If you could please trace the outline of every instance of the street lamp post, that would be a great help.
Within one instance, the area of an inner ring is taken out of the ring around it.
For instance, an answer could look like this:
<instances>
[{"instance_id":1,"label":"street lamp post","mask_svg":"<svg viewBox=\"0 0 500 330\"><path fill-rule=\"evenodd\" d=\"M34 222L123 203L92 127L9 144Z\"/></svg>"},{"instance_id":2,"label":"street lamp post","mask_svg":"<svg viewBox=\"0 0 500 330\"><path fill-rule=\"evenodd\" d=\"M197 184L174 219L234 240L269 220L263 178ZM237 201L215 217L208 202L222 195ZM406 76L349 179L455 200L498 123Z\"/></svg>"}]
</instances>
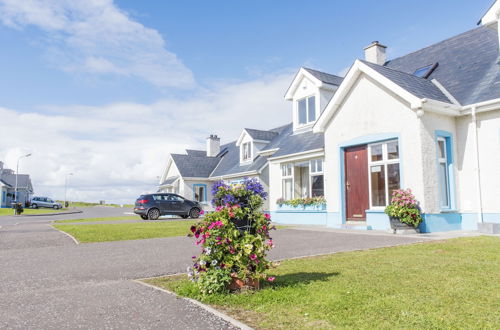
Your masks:
<instances>
[{"instance_id":1,"label":"street lamp post","mask_svg":"<svg viewBox=\"0 0 500 330\"><path fill-rule=\"evenodd\" d=\"M66 206L67 200L67 184L68 176L72 176L73 174L74 173L70 173L66 174L65 180L65 184L64 201L64 207L68 207Z\"/></svg>"},{"instance_id":2,"label":"street lamp post","mask_svg":"<svg viewBox=\"0 0 500 330\"><path fill-rule=\"evenodd\" d=\"M18 192L17 194L18 188L18 184L19 166L19 161L23 158L31 156L31 153L24 155L19 157L17 161L16 173L15 180L15 189L14 200L17 204L18 200L17 199L18 197Z\"/></svg>"}]
</instances>

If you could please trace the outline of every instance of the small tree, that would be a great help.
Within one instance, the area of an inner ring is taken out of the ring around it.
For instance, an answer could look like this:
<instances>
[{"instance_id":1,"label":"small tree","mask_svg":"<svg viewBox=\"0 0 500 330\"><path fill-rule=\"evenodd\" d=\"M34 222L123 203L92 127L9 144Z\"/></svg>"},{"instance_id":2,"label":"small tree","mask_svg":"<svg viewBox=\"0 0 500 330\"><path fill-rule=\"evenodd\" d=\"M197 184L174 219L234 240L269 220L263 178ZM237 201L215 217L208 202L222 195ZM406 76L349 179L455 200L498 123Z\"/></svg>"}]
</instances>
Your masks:
<instances>
[{"instance_id":1,"label":"small tree","mask_svg":"<svg viewBox=\"0 0 500 330\"><path fill-rule=\"evenodd\" d=\"M221 181L217 182L213 185L212 192L214 198L212 202L216 209L196 225L192 226L190 235L196 237L196 244L202 248L199 256L193 256L194 262L193 267L188 268L188 274L203 294L218 293L228 291L232 281L241 281L245 283L255 283L262 279L274 280L265 274L272 265L270 261L266 260L266 254L274 245L269 233L272 228L269 214L264 214L260 209L267 195L258 179L246 179L242 184L228 185Z\"/></svg>"}]
</instances>

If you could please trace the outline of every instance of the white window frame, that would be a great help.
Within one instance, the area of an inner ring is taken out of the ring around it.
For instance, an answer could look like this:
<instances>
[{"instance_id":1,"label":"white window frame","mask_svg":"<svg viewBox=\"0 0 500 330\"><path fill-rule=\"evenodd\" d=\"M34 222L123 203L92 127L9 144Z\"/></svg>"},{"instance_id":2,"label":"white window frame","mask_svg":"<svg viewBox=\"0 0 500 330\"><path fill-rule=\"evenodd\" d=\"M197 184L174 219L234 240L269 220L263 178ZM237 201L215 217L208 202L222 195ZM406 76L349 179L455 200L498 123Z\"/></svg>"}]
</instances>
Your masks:
<instances>
[{"instance_id":1,"label":"white window frame","mask_svg":"<svg viewBox=\"0 0 500 330\"><path fill-rule=\"evenodd\" d=\"M285 198L284 183L285 180L291 179L292 183L292 193L290 197L292 200L294 197L294 187L295 183L294 176L294 163L287 163L285 164L281 164L280 168L281 170L281 196L284 200Z\"/></svg>"},{"instance_id":2,"label":"white window frame","mask_svg":"<svg viewBox=\"0 0 500 330\"><path fill-rule=\"evenodd\" d=\"M297 123L296 127L302 127L310 125L315 122L318 118L317 107L318 98L316 94L314 94L296 100L296 115ZM307 101L306 102L306 123L300 123L300 113L299 102L303 100ZM309 100L310 98L314 98L314 110L315 118L314 120L310 120L309 115Z\"/></svg>"},{"instance_id":3,"label":"white window frame","mask_svg":"<svg viewBox=\"0 0 500 330\"><path fill-rule=\"evenodd\" d=\"M253 157L253 145L251 141L249 141L241 144L240 151L240 159L241 163L250 162L252 161ZM248 153L249 153L247 158L245 158L245 149L248 144Z\"/></svg>"},{"instance_id":4,"label":"white window frame","mask_svg":"<svg viewBox=\"0 0 500 330\"><path fill-rule=\"evenodd\" d=\"M312 191L313 177L316 176L323 176L323 197L324 195L324 191L325 187L324 180L324 159L322 158L317 158L309 161L309 167L310 165L309 172L309 177L310 175L309 182L309 197L312 197ZM318 164L321 164L321 168L319 171L318 168Z\"/></svg>"},{"instance_id":5,"label":"white window frame","mask_svg":"<svg viewBox=\"0 0 500 330\"><path fill-rule=\"evenodd\" d=\"M399 164L399 170L400 176L399 180L401 189L401 171L400 154L399 139L392 139L390 140L373 143L367 145L368 153L368 175L369 183L368 181L369 199L369 206L371 210L384 210L391 200L391 196L389 196L388 177L388 165L393 164ZM371 167L373 166L382 166L384 173L385 196L386 202L386 206L373 206L372 197L372 190ZM388 159L388 155L387 144L392 142L397 142L398 146L398 159ZM382 160L378 161L372 161L371 146L382 145Z\"/></svg>"},{"instance_id":6,"label":"white window frame","mask_svg":"<svg viewBox=\"0 0 500 330\"><path fill-rule=\"evenodd\" d=\"M441 169L440 165L444 163L445 173L445 185L444 189L446 189L447 200L446 201L446 205L442 205L441 195L439 198L439 205L441 209L451 209L451 195L450 178L448 158L448 153L447 138L439 136L437 139L438 157L438 171ZM442 142L444 147L444 158L440 156L439 142ZM438 186L442 183L438 181ZM438 187L439 190L442 187Z\"/></svg>"}]
</instances>

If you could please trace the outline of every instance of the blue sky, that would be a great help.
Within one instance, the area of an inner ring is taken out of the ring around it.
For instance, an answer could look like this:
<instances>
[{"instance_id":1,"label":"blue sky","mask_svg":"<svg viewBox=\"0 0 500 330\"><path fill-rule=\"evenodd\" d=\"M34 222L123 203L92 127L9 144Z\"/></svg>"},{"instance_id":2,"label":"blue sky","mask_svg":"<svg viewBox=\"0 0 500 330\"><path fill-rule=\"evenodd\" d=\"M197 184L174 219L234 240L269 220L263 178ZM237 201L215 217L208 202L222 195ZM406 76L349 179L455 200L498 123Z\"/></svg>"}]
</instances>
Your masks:
<instances>
[{"instance_id":1,"label":"blue sky","mask_svg":"<svg viewBox=\"0 0 500 330\"><path fill-rule=\"evenodd\" d=\"M356 58L363 58L363 48L375 39L388 46L388 58L394 58L476 27L476 23L491 4L491 0L463 1L216 1L59 0L0 0L0 41L3 46L0 55L0 122L10 122L0 130L0 159L12 167L19 154L31 151L34 156L25 161L24 170L32 175L37 193L61 197L62 179L66 173L75 172L72 189L73 199L90 200L104 199L125 202L153 186L163 167L169 152L179 152L188 147L203 148L204 138L213 132L221 135L224 142L235 139L242 127L269 128L291 121L290 105L283 100L283 95L294 74L301 65L341 75ZM264 123L261 114L267 116Z\"/></svg>"}]
</instances>

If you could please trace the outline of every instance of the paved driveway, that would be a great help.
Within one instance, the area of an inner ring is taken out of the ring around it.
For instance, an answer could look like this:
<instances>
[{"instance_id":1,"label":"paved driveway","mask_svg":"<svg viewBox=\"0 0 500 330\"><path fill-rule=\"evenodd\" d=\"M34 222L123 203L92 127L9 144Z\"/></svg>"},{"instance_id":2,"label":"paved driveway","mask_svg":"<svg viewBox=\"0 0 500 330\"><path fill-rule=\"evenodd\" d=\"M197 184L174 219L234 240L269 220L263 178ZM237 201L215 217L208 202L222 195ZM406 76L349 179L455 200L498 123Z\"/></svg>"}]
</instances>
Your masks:
<instances>
[{"instance_id":1,"label":"paved driveway","mask_svg":"<svg viewBox=\"0 0 500 330\"><path fill-rule=\"evenodd\" d=\"M47 224L38 221L13 225L4 225L0 230L0 328L65 329L87 328L134 329L227 329L232 327L221 319L192 304L164 293L138 284L133 279L183 272L190 263L190 257L198 251L192 240L186 237L177 237L119 242L97 243L76 245L69 237L55 230ZM309 230L281 229L273 234L276 247L269 256L274 259L279 259L309 255L413 243L423 239L389 235L371 235Z\"/></svg>"}]
</instances>

